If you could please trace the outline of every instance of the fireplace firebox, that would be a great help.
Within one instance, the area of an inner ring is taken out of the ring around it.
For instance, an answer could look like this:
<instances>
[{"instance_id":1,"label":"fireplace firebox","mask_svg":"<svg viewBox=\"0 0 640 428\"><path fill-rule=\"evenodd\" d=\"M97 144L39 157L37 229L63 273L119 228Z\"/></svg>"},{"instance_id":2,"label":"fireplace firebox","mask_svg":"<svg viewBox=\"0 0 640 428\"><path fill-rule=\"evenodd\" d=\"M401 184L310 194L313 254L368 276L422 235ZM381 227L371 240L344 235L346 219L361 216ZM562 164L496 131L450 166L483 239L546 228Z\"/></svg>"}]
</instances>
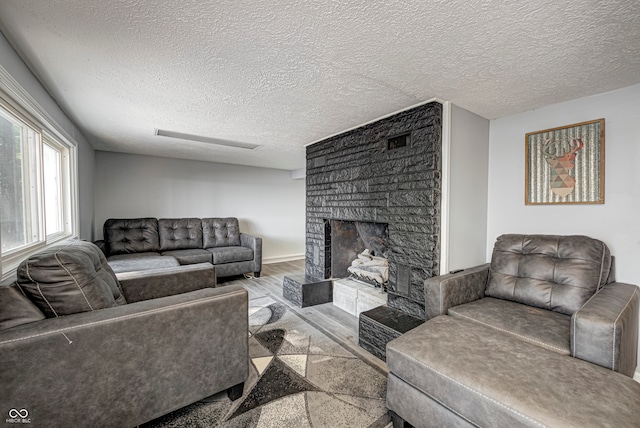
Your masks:
<instances>
[{"instance_id":1,"label":"fireplace firebox","mask_svg":"<svg viewBox=\"0 0 640 428\"><path fill-rule=\"evenodd\" d=\"M348 221L333 219L325 219L325 247L330 249L324 256L330 259L330 278L344 278L352 275L360 280L385 289L388 278L387 245L388 233L388 224L363 221ZM381 266L386 266L387 272L383 273L384 268Z\"/></svg>"}]
</instances>

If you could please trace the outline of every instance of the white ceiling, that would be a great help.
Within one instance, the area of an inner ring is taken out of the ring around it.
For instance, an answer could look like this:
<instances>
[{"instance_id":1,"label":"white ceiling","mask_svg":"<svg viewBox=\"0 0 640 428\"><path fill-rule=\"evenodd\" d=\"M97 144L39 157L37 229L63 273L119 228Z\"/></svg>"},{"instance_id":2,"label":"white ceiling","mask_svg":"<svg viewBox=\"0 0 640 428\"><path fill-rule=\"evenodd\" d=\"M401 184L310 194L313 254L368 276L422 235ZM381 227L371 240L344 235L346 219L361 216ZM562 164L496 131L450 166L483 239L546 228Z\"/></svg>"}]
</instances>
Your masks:
<instances>
[{"instance_id":1,"label":"white ceiling","mask_svg":"<svg viewBox=\"0 0 640 428\"><path fill-rule=\"evenodd\" d=\"M470 0L387 0L382 2L369 0L162 1L144 0L1 0L0 5L0 29L96 149L296 170L304 166L304 145L431 98L451 101L459 106L490 119L640 83L640 0L508 1ZM262 145L254 151L154 136L156 128L232 141Z\"/></svg>"}]
</instances>

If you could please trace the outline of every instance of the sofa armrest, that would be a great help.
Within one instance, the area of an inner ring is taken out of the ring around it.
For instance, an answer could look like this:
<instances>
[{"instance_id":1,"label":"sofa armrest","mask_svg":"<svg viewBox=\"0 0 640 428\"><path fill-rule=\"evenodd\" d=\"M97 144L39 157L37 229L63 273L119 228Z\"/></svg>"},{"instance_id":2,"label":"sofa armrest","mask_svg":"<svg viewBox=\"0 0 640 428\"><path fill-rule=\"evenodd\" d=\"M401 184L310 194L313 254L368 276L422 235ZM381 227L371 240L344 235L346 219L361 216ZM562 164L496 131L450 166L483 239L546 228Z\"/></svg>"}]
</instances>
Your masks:
<instances>
[{"instance_id":1,"label":"sofa armrest","mask_svg":"<svg viewBox=\"0 0 640 428\"><path fill-rule=\"evenodd\" d=\"M128 303L174 295L206 288L216 288L216 282L215 267L209 263L195 264L128 272L117 273L116 275L122 287L123 293Z\"/></svg>"},{"instance_id":2,"label":"sofa armrest","mask_svg":"<svg viewBox=\"0 0 640 428\"><path fill-rule=\"evenodd\" d=\"M477 300L483 297L487 282L490 263L467 269L457 273L449 274L428 278L424 283L426 320L439 315L446 315L449 308L455 306Z\"/></svg>"},{"instance_id":3,"label":"sofa armrest","mask_svg":"<svg viewBox=\"0 0 640 428\"><path fill-rule=\"evenodd\" d=\"M23 325L0 332L0 411L6 416L11 408L27 409L34 426L135 426L244 382L248 375L248 299L246 289L232 285L224 288L199 290L194 292L89 312L74 314Z\"/></svg>"},{"instance_id":4,"label":"sofa armrest","mask_svg":"<svg viewBox=\"0 0 640 428\"><path fill-rule=\"evenodd\" d=\"M106 256L104 257L108 257L108 251L107 247L106 242L105 240L98 240L93 242L103 253Z\"/></svg>"},{"instance_id":5,"label":"sofa armrest","mask_svg":"<svg viewBox=\"0 0 640 428\"><path fill-rule=\"evenodd\" d=\"M640 306L640 291L636 285L615 282L605 286L577 311L572 315L571 328L571 350L572 356L600 365L629 376L633 377L637 362L638 332L638 321Z\"/></svg>"},{"instance_id":6,"label":"sofa armrest","mask_svg":"<svg viewBox=\"0 0 640 428\"><path fill-rule=\"evenodd\" d=\"M241 246L251 248L254 252L254 264L253 271L258 273L261 271L262 263L262 238L251 235L244 233L240 233Z\"/></svg>"}]
</instances>

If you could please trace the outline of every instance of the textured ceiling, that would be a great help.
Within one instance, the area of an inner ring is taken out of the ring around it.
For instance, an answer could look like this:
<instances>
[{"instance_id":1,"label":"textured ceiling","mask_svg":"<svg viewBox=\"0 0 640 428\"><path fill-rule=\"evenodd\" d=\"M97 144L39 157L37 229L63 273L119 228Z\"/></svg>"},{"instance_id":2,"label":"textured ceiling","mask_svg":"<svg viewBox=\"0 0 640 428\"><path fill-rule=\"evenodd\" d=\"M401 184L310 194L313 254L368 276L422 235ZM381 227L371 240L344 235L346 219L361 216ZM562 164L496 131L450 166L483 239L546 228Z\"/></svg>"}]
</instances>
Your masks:
<instances>
[{"instance_id":1,"label":"textured ceiling","mask_svg":"<svg viewBox=\"0 0 640 428\"><path fill-rule=\"evenodd\" d=\"M304 145L434 97L449 101L489 119L635 84L640 82L640 1L623 0L542 0L525 2L462 0L434 1L415 0L265 1L42 0L1 0L0 5L0 28L69 116L75 121L96 149L289 169L304 167ZM253 151L154 136L156 128L232 141L262 145Z\"/></svg>"}]
</instances>

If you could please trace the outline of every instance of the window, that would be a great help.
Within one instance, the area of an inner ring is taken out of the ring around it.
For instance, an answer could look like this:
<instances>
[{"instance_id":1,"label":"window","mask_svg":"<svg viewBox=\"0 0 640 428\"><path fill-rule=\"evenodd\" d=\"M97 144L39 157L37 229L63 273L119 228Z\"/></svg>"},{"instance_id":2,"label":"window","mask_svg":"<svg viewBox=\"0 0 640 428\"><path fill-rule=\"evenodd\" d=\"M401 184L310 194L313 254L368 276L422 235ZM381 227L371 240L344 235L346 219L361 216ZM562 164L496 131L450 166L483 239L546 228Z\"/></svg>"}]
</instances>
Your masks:
<instances>
[{"instance_id":1,"label":"window","mask_svg":"<svg viewBox=\"0 0 640 428\"><path fill-rule=\"evenodd\" d=\"M0 98L0 245L1 269L3 276L32 252L54 242L71 236L75 234L74 220L72 179L74 146L57 137L46 127L42 126L12 103Z\"/></svg>"},{"instance_id":2,"label":"window","mask_svg":"<svg viewBox=\"0 0 640 428\"><path fill-rule=\"evenodd\" d=\"M45 226L46 234L48 241L57 237L67 235L71 233L70 225L68 220L70 217L70 198L68 198L70 185L69 180L70 162L69 149L45 134L43 146L43 169L45 221Z\"/></svg>"},{"instance_id":3,"label":"window","mask_svg":"<svg viewBox=\"0 0 640 428\"><path fill-rule=\"evenodd\" d=\"M18 249L37 241L40 235L38 216L38 169L31 167L38 164L37 152L39 135L35 130L3 109L0 112L0 199L2 210L0 216L1 226L0 233L2 254Z\"/></svg>"}]
</instances>

